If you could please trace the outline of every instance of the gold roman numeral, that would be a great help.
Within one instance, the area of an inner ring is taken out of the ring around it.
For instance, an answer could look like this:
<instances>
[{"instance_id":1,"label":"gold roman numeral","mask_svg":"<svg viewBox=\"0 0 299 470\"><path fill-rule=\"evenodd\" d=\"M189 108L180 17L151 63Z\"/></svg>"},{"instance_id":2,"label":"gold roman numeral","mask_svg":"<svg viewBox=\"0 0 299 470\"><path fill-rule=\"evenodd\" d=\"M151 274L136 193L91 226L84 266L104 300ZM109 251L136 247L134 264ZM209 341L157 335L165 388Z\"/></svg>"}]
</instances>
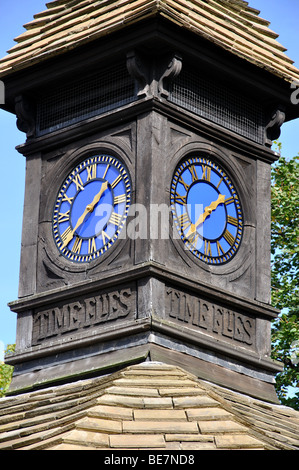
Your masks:
<instances>
[{"instance_id":1,"label":"gold roman numeral","mask_svg":"<svg viewBox=\"0 0 299 470\"><path fill-rule=\"evenodd\" d=\"M110 166L110 165L109 163L106 167L105 171L103 175L103 179L105 179L107 173Z\"/></svg>"},{"instance_id":2,"label":"gold roman numeral","mask_svg":"<svg viewBox=\"0 0 299 470\"><path fill-rule=\"evenodd\" d=\"M193 182L197 180L198 180L198 178L195 167L194 165L190 165L192 166L188 166L190 167L188 168L191 174L192 179L192 183Z\"/></svg>"},{"instance_id":3,"label":"gold roman numeral","mask_svg":"<svg viewBox=\"0 0 299 470\"><path fill-rule=\"evenodd\" d=\"M229 245L232 246L234 242L234 238L232 234L227 230L226 230L223 235L223 236Z\"/></svg>"},{"instance_id":4,"label":"gold roman numeral","mask_svg":"<svg viewBox=\"0 0 299 470\"><path fill-rule=\"evenodd\" d=\"M61 223L69 221L70 211L69 209L66 213L59 213L58 216L58 223Z\"/></svg>"},{"instance_id":5,"label":"gold roman numeral","mask_svg":"<svg viewBox=\"0 0 299 470\"><path fill-rule=\"evenodd\" d=\"M67 202L71 205L72 202L74 198L72 197L68 197L65 193L62 199L62 202Z\"/></svg>"},{"instance_id":6,"label":"gold roman numeral","mask_svg":"<svg viewBox=\"0 0 299 470\"><path fill-rule=\"evenodd\" d=\"M234 217L230 216L227 217L227 222L231 224L231 225L238 226L238 219Z\"/></svg>"},{"instance_id":7,"label":"gold roman numeral","mask_svg":"<svg viewBox=\"0 0 299 470\"><path fill-rule=\"evenodd\" d=\"M118 213L113 212L110 217L109 222L117 226L120 224L122 217L122 215L120 214L116 214Z\"/></svg>"},{"instance_id":8,"label":"gold roman numeral","mask_svg":"<svg viewBox=\"0 0 299 470\"><path fill-rule=\"evenodd\" d=\"M206 181L210 182L211 172L211 168L209 166L203 165L202 166L202 180L206 180Z\"/></svg>"},{"instance_id":9,"label":"gold roman numeral","mask_svg":"<svg viewBox=\"0 0 299 470\"><path fill-rule=\"evenodd\" d=\"M184 181L182 177L177 181L180 183L184 186L185 191L188 191L189 187L189 185Z\"/></svg>"},{"instance_id":10,"label":"gold roman numeral","mask_svg":"<svg viewBox=\"0 0 299 470\"><path fill-rule=\"evenodd\" d=\"M204 252L206 256L212 256L211 246L210 241L205 240Z\"/></svg>"},{"instance_id":11,"label":"gold roman numeral","mask_svg":"<svg viewBox=\"0 0 299 470\"><path fill-rule=\"evenodd\" d=\"M196 231L192 233L187 237L189 242L193 244L196 247L199 237L199 235L197 231Z\"/></svg>"},{"instance_id":12,"label":"gold roman numeral","mask_svg":"<svg viewBox=\"0 0 299 470\"><path fill-rule=\"evenodd\" d=\"M77 254L80 254L81 249L82 245L82 238L76 237L72 251L73 252Z\"/></svg>"},{"instance_id":13,"label":"gold roman numeral","mask_svg":"<svg viewBox=\"0 0 299 470\"><path fill-rule=\"evenodd\" d=\"M217 188L218 189L223 180L223 177L221 177L218 183Z\"/></svg>"},{"instance_id":14,"label":"gold roman numeral","mask_svg":"<svg viewBox=\"0 0 299 470\"><path fill-rule=\"evenodd\" d=\"M189 219L188 214L186 211L185 213L180 216L179 218L179 222L182 229L184 232L191 224L191 223Z\"/></svg>"},{"instance_id":15,"label":"gold roman numeral","mask_svg":"<svg viewBox=\"0 0 299 470\"><path fill-rule=\"evenodd\" d=\"M187 201L186 200L186 195L184 196L182 196L177 193L175 193L175 202L182 205L185 205Z\"/></svg>"},{"instance_id":16,"label":"gold roman numeral","mask_svg":"<svg viewBox=\"0 0 299 470\"><path fill-rule=\"evenodd\" d=\"M95 241L95 237L91 238L90 238L88 242L88 253L91 254L97 251L96 243Z\"/></svg>"},{"instance_id":17,"label":"gold roman numeral","mask_svg":"<svg viewBox=\"0 0 299 470\"><path fill-rule=\"evenodd\" d=\"M79 191L77 190L81 190L85 189L83 187L83 183L81 178L79 174L78 174L74 177L73 182L74 182L76 186L76 190Z\"/></svg>"},{"instance_id":18,"label":"gold roman numeral","mask_svg":"<svg viewBox=\"0 0 299 470\"><path fill-rule=\"evenodd\" d=\"M233 196L230 197L223 202L227 205L228 205L234 202L235 201Z\"/></svg>"},{"instance_id":19,"label":"gold roman numeral","mask_svg":"<svg viewBox=\"0 0 299 470\"><path fill-rule=\"evenodd\" d=\"M104 245L108 242L112 240L111 239L109 235L108 236L104 230L103 229L102 234L103 243Z\"/></svg>"},{"instance_id":20,"label":"gold roman numeral","mask_svg":"<svg viewBox=\"0 0 299 470\"><path fill-rule=\"evenodd\" d=\"M120 175L113 181L115 182L111 183L111 187L114 189L117 185L122 179L122 176Z\"/></svg>"},{"instance_id":21,"label":"gold roman numeral","mask_svg":"<svg viewBox=\"0 0 299 470\"><path fill-rule=\"evenodd\" d=\"M222 254L226 254L225 253L219 241L217 239L217 246L218 256L221 256L221 254L224 255Z\"/></svg>"},{"instance_id":22,"label":"gold roman numeral","mask_svg":"<svg viewBox=\"0 0 299 470\"><path fill-rule=\"evenodd\" d=\"M70 226L63 232L62 236L61 234L61 239L63 243L63 246L65 246L70 242L73 237L72 236L72 230Z\"/></svg>"},{"instance_id":23,"label":"gold roman numeral","mask_svg":"<svg viewBox=\"0 0 299 470\"><path fill-rule=\"evenodd\" d=\"M96 178L97 174L97 164L95 163L91 165L86 167L87 171L87 181L89 181Z\"/></svg>"},{"instance_id":24,"label":"gold roman numeral","mask_svg":"<svg viewBox=\"0 0 299 470\"><path fill-rule=\"evenodd\" d=\"M114 201L114 205L120 204L121 203L125 203L126 201L126 194L120 194L122 195L115 196Z\"/></svg>"}]
</instances>

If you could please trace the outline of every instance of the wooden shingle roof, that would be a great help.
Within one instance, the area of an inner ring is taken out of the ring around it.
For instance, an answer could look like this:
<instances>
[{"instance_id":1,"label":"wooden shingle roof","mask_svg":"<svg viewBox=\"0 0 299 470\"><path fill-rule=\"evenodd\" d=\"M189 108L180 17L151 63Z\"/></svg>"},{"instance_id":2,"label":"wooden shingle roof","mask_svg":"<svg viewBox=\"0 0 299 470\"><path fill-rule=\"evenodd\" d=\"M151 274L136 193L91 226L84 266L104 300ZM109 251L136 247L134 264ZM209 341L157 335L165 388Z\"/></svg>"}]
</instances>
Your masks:
<instances>
[{"instance_id":1,"label":"wooden shingle roof","mask_svg":"<svg viewBox=\"0 0 299 470\"><path fill-rule=\"evenodd\" d=\"M110 0L55 0L47 4L47 9L35 15L33 20L25 25L26 31L15 39L17 43L0 62L0 78L18 70L21 70L107 35L147 18L159 15L187 30L206 39L211 42L289 82L299 78L299 70L293 66L293 62L285 53L286 49L277 41L278 35L269 28L270 23L259 16L259 11L250 7L246 1L241 0Z\"/></svg>"},{"instance_id":2,"label":"wooden shingle roof","mask_svg":"<svg viewBox=\"0 0 299 470\"><path fill-rule=\"evenodd\" d=\"M267 450L299 450L299 412L289 408L260 401L198 379L193 375L176 366L152 362L145 362L101 378L95 378L24 394L0 399L0 450L86 450L90 449L109 450L125 450L153 449L176 450L256 449Z\"/></svg>"}]
</instances>

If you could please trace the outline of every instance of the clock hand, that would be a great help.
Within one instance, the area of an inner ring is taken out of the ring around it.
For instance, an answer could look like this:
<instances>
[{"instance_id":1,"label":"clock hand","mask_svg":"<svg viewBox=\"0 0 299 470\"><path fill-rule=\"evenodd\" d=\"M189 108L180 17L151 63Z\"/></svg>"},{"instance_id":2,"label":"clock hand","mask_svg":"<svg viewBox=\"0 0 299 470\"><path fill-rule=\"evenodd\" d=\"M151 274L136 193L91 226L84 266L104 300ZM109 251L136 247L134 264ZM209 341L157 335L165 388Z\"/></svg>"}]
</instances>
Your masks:
<instances>
[{"instance_id":1,"label":"clock hand","mask_svg":"<svg viewBox=\"0 0 299 470\"><path fill-rule=\"evenodd\" d=\"M79 218L72 232L72 239L74 235L74 234L77 229L83 222L87 214L93 212L95 206L99 201L104 191L107 189L108 185L108 181L105 181L102 185L100 190L95 196L92 202L92 203L87 205L84 212L83 213Z\"/></svg>"},{"instance_id":2,"label":"clock hand","mask_svg":"<svg viewBox=\"0 0 299 470\"><path fill-rule=\"evenodd\" d=\"M217 208L219 204L224 203L225 199L224 195L219 194L218 198L217 200L212 202L209 206L205 207L204 211L199 217L195 224L191 224L191 225L187 234L187 238L191 236L196 230L197 227L204 222L207 217L208 216Z\"/></svg>"},{"instance_id":3,"label":"clock hand","mask_svg":"<svg viewBox=\"0 0 299 470\"><path fill-rule=\"evenodd\" d=\"M94 208L99 201L103 193L107 189L108 185L108 181L105 181L102 185L100 190L95 196L91 204L88 204L85 209L83 213L79 218L74 228L68 235L65 240L63 244L63 248L68 245L73 238L75 233L78 228L83 222L88 213L89 213L93 212Z\"/></svg>"},{"instance_id":4,"label":"clock hand","mask_svg":"<svg viewBox=\"0 0 299 470\"><path fill-rule=\"evenodd\" d=\"M95 196L91 204L87 205L86 210L91 213L92 211L93 213L94 208L98 202L99 202L101 197L103 193L108 187L108 181L105 181L102 185L101 189L100 190Z\"/></svg>"}]
</instances>

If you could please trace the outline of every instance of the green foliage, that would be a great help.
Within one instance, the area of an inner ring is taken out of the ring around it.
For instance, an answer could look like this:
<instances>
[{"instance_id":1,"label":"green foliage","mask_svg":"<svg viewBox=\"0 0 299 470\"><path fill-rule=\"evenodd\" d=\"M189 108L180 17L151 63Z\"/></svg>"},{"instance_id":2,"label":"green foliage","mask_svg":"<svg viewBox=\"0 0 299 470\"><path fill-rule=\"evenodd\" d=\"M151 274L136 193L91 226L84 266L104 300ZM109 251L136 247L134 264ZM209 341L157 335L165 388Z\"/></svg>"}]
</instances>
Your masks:
<instances>
[{"instance_id":1,"label":"green foliage","mask_svg":"<svg viewBox=\"0 0 299 470\"><path fill-rule=\"evenodd\" d=\"M12 377L13 371L13 367L8 365L3 362L0 362L0 397L2 397L6 394L10 384ZM5 351L6 354L12 353L15 349L15 345L8 345Z\"/></svg>"},{"instance_id":2,"label":"green foliage","mask_svg":"<svg viewBox=\"0 0 299 470\"><path fill-rule=\"evenodd\" d=\"M273 257L272 270L272 302L279 308L298 306L298 285L299 263L299 202L299 156L288 161L282 156L273 168L272 173L272 253Z\"/></svg>"},{"instance_id":3,"label":"green foliage","mask_svg":"<svg viewBox=\"0 0 299 470\"><path fill-rule=\"evenodd\" d=\"M278 396L283 404L287 405L299 410L299 390L292 399L288 398L288 386L299 387L299 363L297 358L299 347L299 310L295 311L291 309L288 313L284 313L274 322L272 338L272 358L283 362L284 370L276 376L276 388Z\"/></svg>"},{"instance_id":4,"label":"green foliage","mask_svg":"<svg viewBox=\"0 0 299 470\"><path fill-rule=\"evenodd\" d=\"M283 309L278 319L273 322L272 335L272 358L283 362L284 370L276 376L276 387L278 395L282 403L299 410L299 389L293 398L287 398L288 386L299 387L299 362L297 363L296 354L299 354L299 298L298 285L299 263L299 249L298 245L299 235L299 155L289 160L282 156L272 169L272 240L271 244L272 260L272 304L279 309Z\"/></svg>"}]
</instances>

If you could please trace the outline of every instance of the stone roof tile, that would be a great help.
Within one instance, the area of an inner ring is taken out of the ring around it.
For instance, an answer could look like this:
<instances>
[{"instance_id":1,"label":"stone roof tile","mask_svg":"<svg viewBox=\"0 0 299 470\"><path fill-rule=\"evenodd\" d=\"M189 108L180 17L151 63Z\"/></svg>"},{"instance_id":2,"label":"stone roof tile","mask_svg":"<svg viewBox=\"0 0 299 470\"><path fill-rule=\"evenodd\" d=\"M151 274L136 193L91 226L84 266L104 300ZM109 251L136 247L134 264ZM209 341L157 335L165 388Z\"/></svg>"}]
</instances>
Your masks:
<instances>
[{"instance_id":1,"label":"stone roof tile","mask_svg":"<svg viewBox=\"0 0 299 470\"><path fill-rule=\"evenodd\" d=\"M120 371L101 378L96 378L6 398L0 399L0 449L45 450L135 449L193 450L240 449L276 449L299 450L299 412L287 407L264 402L198 379L193 375L178 367L160 363L146 362L141 364L128 367ZM139 388L139 397L135 394Z\"/></svg>"},{"instance_id":2,"label":"stone roof tile","mask_svg":"<svg viewBox=\"0 0 299 470\"><path fill-rule=\"evenodd\" d=\"M278 35L269 28L270 23L259 16L259 11L251 7L244 0L132 0L72 0L57 0L47 4L47 9L35 15L33 20L25 25L26 31L14 39L17 43L0 62L0 77L4 76L65 52L69 50L122 29L126 26L149 17L160 15L169 20L244 59L290 82L299 78L299 70L293 66L293 62L285 53L286 49L277 41Z\"/></svg>"}]
</instances>

